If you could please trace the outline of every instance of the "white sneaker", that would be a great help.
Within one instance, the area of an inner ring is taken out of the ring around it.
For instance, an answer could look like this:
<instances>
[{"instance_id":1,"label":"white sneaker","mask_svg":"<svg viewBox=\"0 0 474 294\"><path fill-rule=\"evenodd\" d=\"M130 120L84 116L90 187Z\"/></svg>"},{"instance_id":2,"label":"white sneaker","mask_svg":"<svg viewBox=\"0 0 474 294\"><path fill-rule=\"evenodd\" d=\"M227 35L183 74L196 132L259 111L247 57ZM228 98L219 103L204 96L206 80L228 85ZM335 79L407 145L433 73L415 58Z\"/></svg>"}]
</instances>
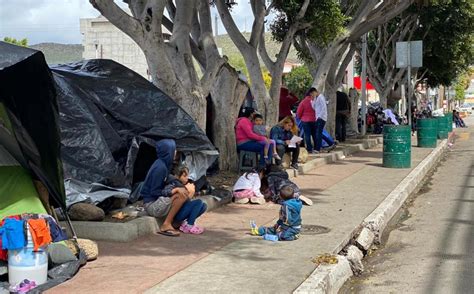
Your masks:
<instances>
[{"instance_id":1,"label":"white sneaker","mask_svg":"<svg viewBox=\"0 0 474 294\"><path fill-rule=\"evenodd\" d=\"M251 199L250 197L250 202L254 204L259 204L261 205L266 203L265 199L262 197L252 197Z\"/></svg>"},{"instance_id":2,"label":"white sneaker","mask_svg":"<svg viewBox=\"0 0 474 294\"><path fill-rule=\"evenodd\" d=\"M250 201L249 200L248 198L242 198L238 199L234 198L234 203L239 204L246 204Z\"/></svg>"}]
</instances>

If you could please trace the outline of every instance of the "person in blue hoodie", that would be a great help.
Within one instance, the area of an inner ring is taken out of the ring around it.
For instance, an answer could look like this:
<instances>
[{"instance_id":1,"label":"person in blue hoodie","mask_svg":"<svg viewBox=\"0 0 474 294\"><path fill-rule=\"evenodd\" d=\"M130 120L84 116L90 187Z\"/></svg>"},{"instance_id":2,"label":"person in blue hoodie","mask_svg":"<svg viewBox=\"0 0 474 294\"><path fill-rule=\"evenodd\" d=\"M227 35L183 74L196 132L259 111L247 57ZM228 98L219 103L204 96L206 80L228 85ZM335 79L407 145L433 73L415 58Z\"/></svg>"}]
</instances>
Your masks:
<instances>
[{"instance_id":1,"label":"person in blue hoodie","mask_svg":"<svg viewBox=\"0 0 474 294\"><path fill-rule=\"evenodd\" d=\"M143 198L145 210L151 216L159 218L166 217L158 233L168 236L179 236L180 234L172 225L175 217L183 205L189 198L190 190L193 190L192 184L188 187L175 187L170 195L166 195L163 192L172 167L173 161L176 154L176 144L174 140L168 139L164 139L156 142L157 159L150 168L148 172L142 187L140 193Z\"/></svg>"},{"instance_id":2,"label":"person in blue hoodie","mask_svg":"<svg viewBox=\"0 0 474 294\"><path fill-rule=\"evenodd\" d=\"M294 189L290 186L283 186L280 192L280 197L284 200L281 204L279 219L276 224L272 227L263 227L263 226L258 229L260 235L270 234L278 236L278 240L283 241L290 241L297 240L301 229L301 225L302 221L301 216L302 202L298 199L294 197Z\"/></svg>"}]
</instances>

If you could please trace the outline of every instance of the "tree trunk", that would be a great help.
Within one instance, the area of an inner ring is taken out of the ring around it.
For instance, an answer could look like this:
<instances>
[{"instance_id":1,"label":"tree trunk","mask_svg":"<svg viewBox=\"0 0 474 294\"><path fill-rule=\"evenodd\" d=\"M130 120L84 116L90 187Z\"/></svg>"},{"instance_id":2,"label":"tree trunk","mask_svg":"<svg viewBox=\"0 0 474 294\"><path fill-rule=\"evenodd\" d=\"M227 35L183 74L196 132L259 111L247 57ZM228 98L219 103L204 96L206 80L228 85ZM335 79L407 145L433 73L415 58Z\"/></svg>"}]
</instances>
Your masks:
<instances>
[{"instance_id":1,"label":"tree trunk","mask_svg":"<svg viewBox=\"0 0 474 294\"><path fill-rule=\"evenodd\" d=\"M355 135L359 134L358 125L359 108L358 104L360 97L356 89L350 89L349 92L349 97L351 105L351 110L348 127L347 134L350 135Z\"/></svg>"},{"instance_id":2,"label":"tree trunk","mask_svg":"<svg viewBox=\"0 0 474 294\"><path fill-rule=\"evenodd\" d=\"M328 83L326 83L325 90L325 95L327 99L328 102L327 109L328 118L325 127L327 131L332 136L336 135L335 134L335 125L336 111L337 93L336 95L338 85L332 85Z\"/></svg>"},{"instance_id":3,"label":"tree trunk","mask_svg":"<svg viewBox=\"0 0 474 294\"><path fill-rule=\"evenodd\" d=\"M234 126L238 113L248 91L248 86L238 79L238 73L231 67L227 65L222 67L211 89L211 93L213 116L212 126L213 130L213 143L219 151L219 166L221 170L235 170L237 163L236 143Z\"/></svg>"}]
</instances>

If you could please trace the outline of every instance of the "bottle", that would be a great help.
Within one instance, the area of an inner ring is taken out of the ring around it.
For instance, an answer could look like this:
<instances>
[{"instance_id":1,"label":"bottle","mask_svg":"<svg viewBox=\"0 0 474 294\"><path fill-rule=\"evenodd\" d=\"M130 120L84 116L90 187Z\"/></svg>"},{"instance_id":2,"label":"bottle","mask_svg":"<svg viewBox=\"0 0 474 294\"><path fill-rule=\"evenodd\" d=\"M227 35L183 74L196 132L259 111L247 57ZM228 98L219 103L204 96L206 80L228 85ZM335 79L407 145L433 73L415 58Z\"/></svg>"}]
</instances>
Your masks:
<instances>
[{"instance_id":1,"label":"bottle","mask_svg":"<svg viewBox=\"0 0 474 294\"><path fill-rule=\"evenodd\" d=\"M275 242L278 241L278 236L276 235L270 234L266 233L268 234L264 234L263 237L264 240L271 241Z\"/></svg>"}]
</instances>

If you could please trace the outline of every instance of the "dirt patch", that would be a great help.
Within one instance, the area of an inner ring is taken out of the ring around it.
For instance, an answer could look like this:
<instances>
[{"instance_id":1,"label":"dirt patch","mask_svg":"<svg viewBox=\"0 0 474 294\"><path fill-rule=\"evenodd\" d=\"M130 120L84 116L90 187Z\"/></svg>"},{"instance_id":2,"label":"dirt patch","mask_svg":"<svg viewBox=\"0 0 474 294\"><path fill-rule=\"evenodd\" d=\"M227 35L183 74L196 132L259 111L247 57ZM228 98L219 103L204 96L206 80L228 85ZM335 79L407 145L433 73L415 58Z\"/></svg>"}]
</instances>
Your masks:
<instances>
[{"instance_id":1,"label":"dirt patch","mask_svg":"<svg viewBox=\"0 0 474 294\"><path fill-rule=\"evenodd\" d=\"M207 178L209 182L214 188L219 189L231 190L233 186L239 177L238 173L234 171L220 171L218 174L211 176Z\"/></svg>"}]
</instances>

